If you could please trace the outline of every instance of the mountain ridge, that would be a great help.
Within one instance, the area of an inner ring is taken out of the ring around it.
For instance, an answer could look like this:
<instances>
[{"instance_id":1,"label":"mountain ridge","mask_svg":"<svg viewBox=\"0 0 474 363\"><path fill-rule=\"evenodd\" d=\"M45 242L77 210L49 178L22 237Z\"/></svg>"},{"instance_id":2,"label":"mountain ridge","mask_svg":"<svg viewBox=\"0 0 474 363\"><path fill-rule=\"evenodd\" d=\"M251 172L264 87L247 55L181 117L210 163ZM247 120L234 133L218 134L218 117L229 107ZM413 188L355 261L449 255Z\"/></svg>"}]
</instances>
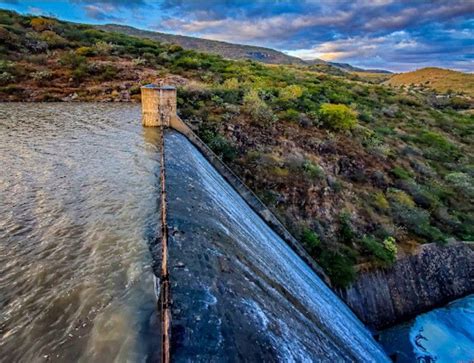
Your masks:
<instances>
[{"instance_id":1,"label":"mountain ridge","mask_svg":"<svg viewBox=\"0 0 474 363\"><path fill-rule=\"evenodd\" d=\"M189 36L172 34L155 31L139 29L131 26L110 23L112 24L96 25L95 27L102 30L121 33L134 36L145 38L167 43L177 44L186 49L190 49L220 55L225 58L237 60L243 60L248 59L269 64L312 65L322 64L333 67L348 72L393 73L387 70L371 69L366 69L353 66L347 63L329 62L316 58L312 60L306 60L286 54L285 53L271 48L259 46L234 43Z\"/></svg>"}]
</instances>

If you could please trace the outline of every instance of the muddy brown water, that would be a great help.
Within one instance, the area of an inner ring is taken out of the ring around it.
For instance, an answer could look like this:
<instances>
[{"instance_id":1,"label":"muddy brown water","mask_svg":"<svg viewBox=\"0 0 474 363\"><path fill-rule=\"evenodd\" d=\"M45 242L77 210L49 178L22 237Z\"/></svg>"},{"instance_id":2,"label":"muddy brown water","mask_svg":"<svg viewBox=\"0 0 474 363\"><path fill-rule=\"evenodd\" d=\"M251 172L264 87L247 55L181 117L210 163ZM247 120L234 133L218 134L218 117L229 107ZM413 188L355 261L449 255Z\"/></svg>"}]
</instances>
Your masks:
<instances>
[{"instance_id":1,"label":"muddy brown water","mask_svg":"<svg viewBox=\"0 0 474 363\"><path fill-rule=\"evenodd\" d=\"M0 103L0 362L78 361L97 362L146 362L156 357L159 339L156 328L155 297L149 241L153 238L158 219L157 208L159 161L156 130L142 128L140 124L140 109L138 105L84 104L48 104Z\"/></svg>"}]
</instances>

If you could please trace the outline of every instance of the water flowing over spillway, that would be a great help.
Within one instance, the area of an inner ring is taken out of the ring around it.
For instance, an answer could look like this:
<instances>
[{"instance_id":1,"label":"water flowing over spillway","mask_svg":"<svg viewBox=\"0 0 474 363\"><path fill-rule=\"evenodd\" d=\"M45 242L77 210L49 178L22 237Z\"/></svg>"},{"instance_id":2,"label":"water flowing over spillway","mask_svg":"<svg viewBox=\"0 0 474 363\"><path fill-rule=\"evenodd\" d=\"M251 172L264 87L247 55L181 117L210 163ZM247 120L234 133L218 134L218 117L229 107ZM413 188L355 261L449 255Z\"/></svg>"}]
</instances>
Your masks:
<instances>
[{"instance_id":1,"label":"water flowing over spillway","mask_svg":"<svg viewBox=\"0 0 474 363\"><path fill-rule=\"evenodd\" d=\"M365 328L350 311L318 277L252 210L185 137L175 132L168 132L165 139L168 206L170 278L173 304L172 339L172 355L176 361L325 361L345 361L382 362L388 359Z\"/></svg>"}]
</instances>

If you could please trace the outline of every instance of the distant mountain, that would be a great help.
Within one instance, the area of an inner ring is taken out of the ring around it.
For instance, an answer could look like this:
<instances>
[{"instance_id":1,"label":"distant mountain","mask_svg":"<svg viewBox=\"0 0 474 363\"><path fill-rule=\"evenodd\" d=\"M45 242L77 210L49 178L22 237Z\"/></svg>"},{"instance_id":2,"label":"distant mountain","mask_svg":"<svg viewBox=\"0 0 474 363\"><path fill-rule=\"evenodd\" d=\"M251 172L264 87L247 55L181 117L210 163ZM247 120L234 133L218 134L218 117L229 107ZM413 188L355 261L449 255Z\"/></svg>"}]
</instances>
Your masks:
<instances>
[{"instance_id":1,"label":"distant mountain","mask_svg":"<svg viewBox=\"0 0 474 363\"><path fill-rule=\"evenodd\" d=\"M474 96L474 74L465 73L441 68L429 67L410 72L397 74L391 77L386 83L393 86L408 86L412 85L417 86L422 86L433 89L438 92L445 93L449 91L460 92L470 96Z\"/></svg>"},{"instance_id":2,"label":"distant mountain","mask_svg":"<svg viewBox=\"0 0 474 363\"><path fill-rule=\"evenodd\" d=\"M97 28L107 31L122 33L133 36L144 38L149 38L160 42L177 44L186 49L190 49L210 53L217 54L229 59L249 59L271 64L290 64L303 65L306 63L299 58L290 56L282 52L273 49L262 47L247 45L243 45L186 36L169 34L151 31L142 30L128 26L113 24L107 24L105 25L98 25Z\"/></svg>"},{"instance_id":3,"label":"distant mountain","mask_svg":"<svg viewBox=\"0 0 474 363\"><path fill-rule=\"evenodd\" d=\"M315 59L313 60L306 60L305 62L306 64L319 66L320 65L329 65L335 67L340 70L347 72L357 72L374 73L391 74L392 72L386 70L374 69L365 69L353 66L347 63L329 62L319 59Z\"/></svg>"},{"instance_id":4,"label":"distant mountain","mask_svg":"<svg viewBox=\"0 0 474 363\"><path fill-rule=\"evenodd\" d=\"M349 72L357 72L376 73L391 74L392 72L386 70L378 69L366 69L353 66L347 63L327 62L330 64L334 66Z\"/></svg>"}]
</instances>

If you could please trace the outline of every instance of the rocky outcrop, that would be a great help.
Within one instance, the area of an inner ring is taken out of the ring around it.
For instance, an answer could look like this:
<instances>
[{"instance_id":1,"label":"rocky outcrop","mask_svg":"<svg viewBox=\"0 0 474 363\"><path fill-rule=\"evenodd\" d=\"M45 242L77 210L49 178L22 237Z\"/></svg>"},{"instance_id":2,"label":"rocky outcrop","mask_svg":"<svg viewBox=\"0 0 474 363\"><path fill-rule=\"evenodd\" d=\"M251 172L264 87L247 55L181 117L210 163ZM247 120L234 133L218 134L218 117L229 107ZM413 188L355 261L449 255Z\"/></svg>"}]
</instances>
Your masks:
<instances>
[{"instance_id":1,"label":"rocky outcrop","mask_svg":"<svg viewBox=\"0 0 474 363\"><path fill-rule=\"evenodd\" d=\"M474 246L468 243L454 242L444 246L430 244L422 245L414 255L398 260L393 267L364 273L348 288L339 292L343 299L360 319L370 328L377 329L389 326L446 303L474 292Z\"/></svg>"}]
</instances>

